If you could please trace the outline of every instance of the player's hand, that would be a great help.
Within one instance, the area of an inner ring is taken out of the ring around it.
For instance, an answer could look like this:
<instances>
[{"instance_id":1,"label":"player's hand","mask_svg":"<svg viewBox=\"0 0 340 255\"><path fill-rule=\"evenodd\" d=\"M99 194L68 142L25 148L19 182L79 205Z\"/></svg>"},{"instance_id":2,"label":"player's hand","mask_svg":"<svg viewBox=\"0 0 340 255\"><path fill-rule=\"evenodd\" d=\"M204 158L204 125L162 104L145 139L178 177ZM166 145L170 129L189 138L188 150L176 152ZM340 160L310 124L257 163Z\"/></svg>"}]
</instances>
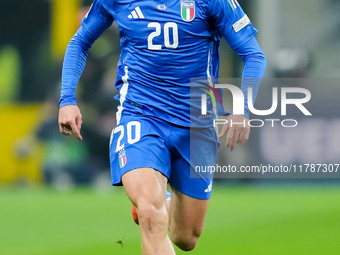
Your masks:
<instances>
[{"instance_id":1,"label":"player's hand","mask_svg":"<svg viewBox=\"0 0 340 255\"><path fill-rule=\"evenodd\" d=\"M58 121L59 125L59 129L62 134L67 135L67 136L72 134L72 132L76 135L79 140L83 139L80 133L82 122L82 116L78 107L79 106L73 105L66 105L68 106L64 106L59 109L59 116Z\"/></svg>"},{"instance_id":2,"label":"player's hand","mask_svg":"<svg viewBox=\"0 0 340 255\"><path fill-rule=\"evenodd\" d=\"M226 146L231 148L230 149L232 152L237 143L241 143L241 147L243 147L246 143L248 141L250 132L250 128L248 124L249 119L242 115L231 115L227 118L228 122L228 123L224 124L222 129L219 135L219 138L223 137L227 132L226 145Z\"/></svg>"}]
</instances>

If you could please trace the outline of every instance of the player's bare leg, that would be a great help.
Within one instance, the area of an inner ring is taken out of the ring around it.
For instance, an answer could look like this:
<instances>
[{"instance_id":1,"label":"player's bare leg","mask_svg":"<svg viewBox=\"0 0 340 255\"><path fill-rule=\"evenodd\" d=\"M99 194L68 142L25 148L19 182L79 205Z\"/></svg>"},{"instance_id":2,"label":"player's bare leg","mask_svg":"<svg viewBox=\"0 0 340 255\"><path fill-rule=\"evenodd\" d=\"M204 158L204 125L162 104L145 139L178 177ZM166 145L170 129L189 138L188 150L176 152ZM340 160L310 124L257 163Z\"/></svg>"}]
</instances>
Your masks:
<instances>
[{"instance_id":1,"label":"player's bare leg","mask_svg":"<svg viewBox=\"0 0 340 255\"><path fill-rule=\"evenodd\" d=\"M167 183L167 178L159 172L151 168L141 168L139 169L133 170L123 175L122 180L126 193L136 208L138 214L138 218L141 231L142 243L142 253L145 255L173 255L175 252L167 233L169 220L165 202Z\"/></svg>"},{"instance_id":2,"label":"player's bare leg","mask_svg":"<svg viewBox=\"0 0 340 255\"><path fill-rule=\"evenodd\" d=\"M199 237L202 234L206 214L208 208L209 200L201 200L190 197L180 192L172 187L171 199L167 199L167 207L169 215L169 228L171 239L179 248L185 251L189 251L195 248Z\"/></svg>"}]
</instances>

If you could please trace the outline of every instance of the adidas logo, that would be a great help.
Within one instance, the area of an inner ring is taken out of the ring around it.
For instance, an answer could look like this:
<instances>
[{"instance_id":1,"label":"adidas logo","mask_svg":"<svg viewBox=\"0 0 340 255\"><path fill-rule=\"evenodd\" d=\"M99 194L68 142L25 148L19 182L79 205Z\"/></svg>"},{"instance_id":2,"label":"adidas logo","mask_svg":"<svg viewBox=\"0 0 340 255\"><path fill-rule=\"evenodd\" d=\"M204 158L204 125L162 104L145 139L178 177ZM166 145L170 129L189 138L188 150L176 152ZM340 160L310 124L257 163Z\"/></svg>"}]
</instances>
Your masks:
<instances>
[{"instance_id":1,"label":"adidas logo","mask_svg":"<svg viewBox=\"0 0 340 255\"><path fill-rule=\"evenodd\" d=\"M204 192L206 192L207 193L212 191L212 181L211 181L207 189L206 188Z\"/></svg>"},{"instance_id":2,"label":"adidas logo","mask_svg":"<svg viewBox=\"0 0 340 255\"><path fill-rule=\"evenodd\" d=\"M145 18L139 6L138 5L135 9L135 10L132 11L130 15L128 15L128 18L133 19L131 18L136 19L143 19Z\"/></svg>"}]
</instances>

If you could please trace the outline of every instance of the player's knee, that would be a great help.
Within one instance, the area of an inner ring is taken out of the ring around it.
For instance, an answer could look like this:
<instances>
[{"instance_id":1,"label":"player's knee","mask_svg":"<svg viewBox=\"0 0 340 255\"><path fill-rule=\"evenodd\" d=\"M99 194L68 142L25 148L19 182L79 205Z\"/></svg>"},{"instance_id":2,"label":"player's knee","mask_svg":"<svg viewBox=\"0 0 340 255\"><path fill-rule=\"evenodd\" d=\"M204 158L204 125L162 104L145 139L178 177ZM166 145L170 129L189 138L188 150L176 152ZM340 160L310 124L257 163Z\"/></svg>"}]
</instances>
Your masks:
<instances>
[{"instance_id":1,"label":"player's knee","mask_svg":"<svg viewBox=\"0 0 340 255\"><path fill-rule=\"evenodd\" d=\"M143 203L137 207L137 212L140 225L143 228L147 231L156 232L160 230L164 229L164 231L167 231L168 217L165 206L159 207L157 207L151 203Z\"/></svg>"},{"instance_id":2,"label":"player's knee","mask_svg":"<svg viewBox=\"0 0 340 255\"><path fill-rule=\"evenodd\" d=\"M188 234L184 235L183 232L178 235L172 235L171 234L172 240L177 247L184 251L190 251L194 249L195 248L198 241L199 237L201 233L195 232L191 233L193 234Z\"/></svg>"}]
</instances>

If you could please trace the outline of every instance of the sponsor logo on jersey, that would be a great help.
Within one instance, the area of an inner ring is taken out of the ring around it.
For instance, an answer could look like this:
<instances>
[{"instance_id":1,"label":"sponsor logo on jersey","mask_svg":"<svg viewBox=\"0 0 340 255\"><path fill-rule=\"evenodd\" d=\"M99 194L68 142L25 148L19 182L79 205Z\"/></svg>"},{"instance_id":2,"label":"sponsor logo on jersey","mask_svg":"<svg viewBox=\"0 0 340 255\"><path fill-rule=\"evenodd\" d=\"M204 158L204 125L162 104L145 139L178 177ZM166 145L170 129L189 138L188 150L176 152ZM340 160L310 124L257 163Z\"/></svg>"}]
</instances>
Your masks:
<instances>
[{"instance_id":1,"label":"sponsor logo on jersey","mask_svg":"<svg viewBox=\"0 0 340 255\"><path fill-rule=\"evenodd\" d=\"M235 10L240 6L237 0L228 0L229 3L233 11L234 10Z\"/></svg>"},{"instance_id":2,"label":"sponsor logo on jersey","mask_svg":"<svg viewBox=\"0 0 340 255\"><path fill-rule=\"evenodd\" d=\"M184 21L188 22L192 21L195 17L195 1L182 1L181 4L181 16Z\"/></svg>"},{"instance_id":3,"label":"sponsor logo on jersey","mask_svg":"<svg viewBox=\"0 0 340 255\"><path fill-rule=\"evenodd\" d=\"M164 4L160 4L156 7L160 10L166 10L167 8L168 7Z\"/></svg>"},{"instance_id":4,"label":"sponsor logo on jersey","mask_svg":"<svg viewBox=\"0 0 340 255\"><path fill-rule=\"evenodd\" d=\"M120 168L122 168L126 165L127 161L126 154L124 149L123 148L120 152L119 150L119 162Z\"/></svg>"},{"instance_id":5,"label":"sponsor logo on jersey","mask_svg":"<svg viewBox=\"0 0 340 255\"><path fill-rule=\"evenodd\" d=\"M139 6L138 6L130 13L132 14L128 15L128 18L131 19L145 19L145 18Z\"/></svg>"},{"instance_id":6,"label":"sponsor logo on jersey","mask_svg":"<svg viewBox=\"0 0 340 255\"><path fill-rule=\"evenodd\" d=\"M241 30L250 23L250 20L248 16L246 14L245 16L235 23L234 22L233 27L235 31L235 32L239 32Z\"/></svg>"}]
</instances>

